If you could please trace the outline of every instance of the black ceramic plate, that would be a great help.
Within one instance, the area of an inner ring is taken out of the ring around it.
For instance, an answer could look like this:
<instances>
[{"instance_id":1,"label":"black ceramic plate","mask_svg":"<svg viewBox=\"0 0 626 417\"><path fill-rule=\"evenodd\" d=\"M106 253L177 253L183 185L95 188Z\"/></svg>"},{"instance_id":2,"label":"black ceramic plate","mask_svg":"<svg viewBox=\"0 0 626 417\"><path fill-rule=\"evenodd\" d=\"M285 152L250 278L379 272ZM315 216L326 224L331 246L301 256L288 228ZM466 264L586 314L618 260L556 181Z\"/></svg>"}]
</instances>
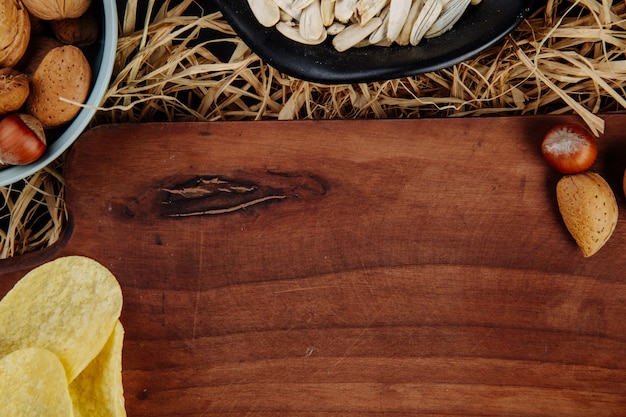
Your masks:
<instances>
[{"instance_id":1,"label":"black ceramic plate","mask_svg":"<svg viewBox=\"0 0 626 417\"><path fill-rule=\"evenodd\" d=\"M417 46L370 47L353 49L343 52L336 52L328 40L323 45L311 46L301 45L286 38L273 28L266 28L259 24L252 14L246 0L214 0L226 19L245 43L267 63L280 71L295 77L309 81L332 84L378 81L403 77L434 71L454 65L467 59L498 42L515 28L531 10L533 0L484 0L477 6L470 6L464 15L451 31L439 37L423 41Z\"/></svg>"}]
</instances>

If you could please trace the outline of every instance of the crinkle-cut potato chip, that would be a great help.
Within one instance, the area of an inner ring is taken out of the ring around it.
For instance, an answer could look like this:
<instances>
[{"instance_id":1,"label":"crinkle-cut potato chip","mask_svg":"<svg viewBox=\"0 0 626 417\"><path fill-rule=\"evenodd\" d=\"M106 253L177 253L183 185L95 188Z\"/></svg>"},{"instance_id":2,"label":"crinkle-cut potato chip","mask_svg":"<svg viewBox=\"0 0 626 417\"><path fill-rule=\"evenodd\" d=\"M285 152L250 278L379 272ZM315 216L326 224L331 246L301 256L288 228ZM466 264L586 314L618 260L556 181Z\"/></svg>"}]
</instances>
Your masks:
<instances>
[{"instance_id":1,"label":"crinkle-cut potato chip","mask_svg":"<svg viewBox=\"0 0 626 417\"><path fill-rule=\"evenodd\" d=\"M78 376L70 383L69 388L74 410L74 417L126 417L122 380L122 350L124 331L122 324L118 321L111 335L102 350Z\"/></svg>"},{"instance_id":2,"label":"crinkle-cut potato chip","mask_svg":"<svg viewBox=\"0 0 626 417\"><path fill-rule=\"evenodd\" d=\"M30 347L17 350L0 359L0 415L8 417L73 417L72 405L68 388L65 370L61 362L55 354L43 348Z\"/></svg>"},{"instance_id":3,"label":"crinkle-cut potato chip","mask_svg":"<svg viewBox=\"0 0 626 417\"><path fill-rule=\"evenodd\" d=\"M101 350L110 335L120 315L122 306L122 295L119 283L110 271L97 262L89 258L80 256L68 256L51 261L36 268L25 275L6 295L0 302L0 357L23 347L40 347L50 350L58 356L66 371L68 381L73 380Z\"/></svg>"}]
</instances>

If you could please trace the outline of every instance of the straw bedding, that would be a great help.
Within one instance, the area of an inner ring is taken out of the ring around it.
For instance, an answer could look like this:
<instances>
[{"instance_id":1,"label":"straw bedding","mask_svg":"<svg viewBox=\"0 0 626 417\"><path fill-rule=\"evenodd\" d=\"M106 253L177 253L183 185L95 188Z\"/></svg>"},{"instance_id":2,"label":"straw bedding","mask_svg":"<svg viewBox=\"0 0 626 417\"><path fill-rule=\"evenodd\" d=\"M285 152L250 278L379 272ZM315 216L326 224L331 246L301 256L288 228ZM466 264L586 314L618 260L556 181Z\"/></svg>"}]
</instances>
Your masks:
<instances>
[{"instance_id":1,"label":"straw bedding","mask_svg":"<svg viewBox=\"0 0 626 417\"><path fill-rule=\"evenodd\" d=\"M472 59L447 69L417 76L365 84L323 85L302 81L282 74L265 64L236 36L219 12L187 0L177 3L129 0L125 10L120 10L120 34L113 80L92 124L191 121L392 118L457 117L575 113L597 135L602 135L604 124L598 113L625 111L624 86L626 82L626 2L603 0L548 0L503 41ZM57 241L66 223L67 214L64 203L63 162L62 158L24 181L0 189L0 259L47 247Z\"/></svg>"}]
</instances>

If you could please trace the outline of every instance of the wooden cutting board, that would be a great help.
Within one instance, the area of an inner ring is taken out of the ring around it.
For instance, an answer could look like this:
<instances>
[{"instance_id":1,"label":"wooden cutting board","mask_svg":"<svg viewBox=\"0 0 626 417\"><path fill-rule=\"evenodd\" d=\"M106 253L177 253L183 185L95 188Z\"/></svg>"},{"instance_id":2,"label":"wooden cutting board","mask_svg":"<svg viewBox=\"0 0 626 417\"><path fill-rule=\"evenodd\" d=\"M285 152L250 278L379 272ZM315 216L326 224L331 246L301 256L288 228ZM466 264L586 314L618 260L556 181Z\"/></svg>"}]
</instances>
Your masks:
<instances>
[{"instance_id":1,"label":"wooden cutting board","mask_svg":"<svg viewBox=\"0 0 626 417\"><path fill-rule=\"evenodd\" d=\"M606 116L606 133L600 141L600 157L593 169L604 175L616 192L622 217L611 240L595 257L584 259L560 220L553 188L560 176L548 168L538 151L542 134L554 124L575 119L563 116L405 120L183 123L104 126L86 132L72 149L66 165L67 195L71 226L61 242L49 250L1 263L0 295L5 294L25 271L46 260L71 253L91 256L111 269L122 285L125 303L121 319L126 329L123 365L127 412L130 417L271 416L620 416L626 415L626 218L621 182L626 163L626 116Z\"/></svg>"}]
</instances>

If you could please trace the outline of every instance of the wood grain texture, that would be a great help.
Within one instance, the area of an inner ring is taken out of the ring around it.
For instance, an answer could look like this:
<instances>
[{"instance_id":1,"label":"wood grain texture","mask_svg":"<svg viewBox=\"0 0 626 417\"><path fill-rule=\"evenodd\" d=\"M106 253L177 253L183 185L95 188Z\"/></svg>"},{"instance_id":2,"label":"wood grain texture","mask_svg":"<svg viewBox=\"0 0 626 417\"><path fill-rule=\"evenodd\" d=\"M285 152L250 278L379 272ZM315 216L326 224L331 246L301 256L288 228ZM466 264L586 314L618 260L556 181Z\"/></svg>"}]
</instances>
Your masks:
<instances>
[{"instance_id":1,"label":"wood grain texture","mask_svg":"<svg viewBox=\"0 0 626 417\"><path fill-rule=\"evenodd\" d=\"M31 264L70 253L91 256L110 268L122 284L125 302L121 319L126 329L124 376L128 416L419 416L626 416L626 226L621 219L610 242L595 257L584 259L559 218L553 187L560 176L548 168L538 151L542 133L569 116L542 117L465 119L200 123L105 126L86 132L74 147L67 161L67 195L73 227L63 245L27 260L4 263L0 291L3 295ZM600 157L593 169L605 176L616 192L622 218L625 214L621 182L626 162L626 116L606 115L607 133L600 141Z\"/></svg>"}]
</instances>

